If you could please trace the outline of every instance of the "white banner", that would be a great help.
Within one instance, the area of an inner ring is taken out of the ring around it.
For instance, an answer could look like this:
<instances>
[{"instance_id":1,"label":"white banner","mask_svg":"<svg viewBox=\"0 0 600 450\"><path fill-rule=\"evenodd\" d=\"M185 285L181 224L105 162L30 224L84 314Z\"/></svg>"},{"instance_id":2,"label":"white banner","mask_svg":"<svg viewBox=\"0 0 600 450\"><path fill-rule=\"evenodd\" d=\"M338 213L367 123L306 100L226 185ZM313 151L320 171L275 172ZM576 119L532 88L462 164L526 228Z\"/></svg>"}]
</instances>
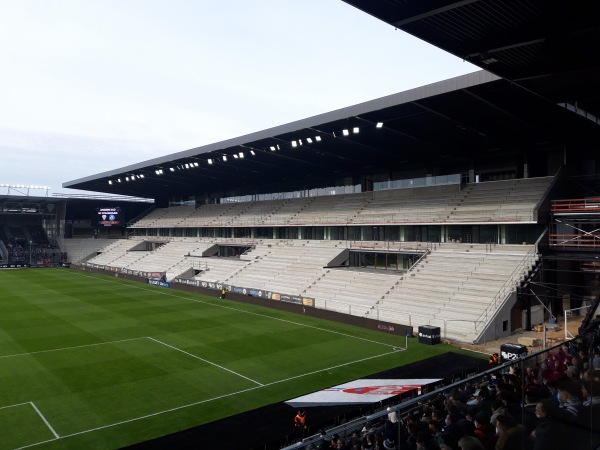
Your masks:
<instances>
[{"instance_id":1,"label":"white banner","mask_svg":"<svg viewBox=\"0 0 600 450\"><path fill-rule=\"evenodd\" d=\"M416 388L420 395L422 386L440 381L440 379L360 379L286 401L285 403L293 407L327 406L349 404L375 403L411 390Z\"/></svg>"}]
</instances>

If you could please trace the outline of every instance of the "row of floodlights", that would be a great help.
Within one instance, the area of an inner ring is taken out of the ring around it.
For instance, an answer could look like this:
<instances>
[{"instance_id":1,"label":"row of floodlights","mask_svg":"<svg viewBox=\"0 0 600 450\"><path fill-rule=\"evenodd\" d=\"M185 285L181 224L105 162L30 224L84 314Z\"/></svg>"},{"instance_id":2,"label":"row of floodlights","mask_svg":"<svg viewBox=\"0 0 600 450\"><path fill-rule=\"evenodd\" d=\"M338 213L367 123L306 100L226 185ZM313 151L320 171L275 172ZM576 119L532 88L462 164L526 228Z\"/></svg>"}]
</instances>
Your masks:
<instances>
[{"instance_id":1,"label":"row of floodlights","mask_svg":"<svg viewBox=\"0 0 600 450\"><path fill-rule=\"evenodd\" d=\"M0 187L17 188L35 189L48 190L51 188L49 186L29 185L20 185L4 184L0 184Z\"/></svg>"},{"instance_id":2,"label":"row of floodlights","mask_svg":"<svg viewBox=\"0 0 600 450\"><path fill-rule=\"evenodd\" d=\"M127 182L136 180L137 179L141 179L145 178L144 174L141 174L137 175L131 175L127 176L124 178ZM116 182L121 183L122 182L121 178L119 178L115 180ZM113 184L113 180L109 180L107 184L111 185Z\"/></svg>"},{"instance_id":3,"label":"row of floodlights","mask_svg":"<svg viewBox=\"0 0 600 450\"><path fill-rule=\"evenodd\" d=\"M171 167L167 170L171 172L199 167L199 162L191 162ZM311 137L305 138L305 140L308 144L312 144L314 142L319 142L323 139L318 135L313 138ZM134 175L126 176L124 181L133 181L136 179L144 178L144 174ZM301 139L291 141L291 147L296 148L303 145L303 140ZM244 159L244 152L240 152L229 156L231 156L235 159ZM269 149L273 152L281 150L280 145L269 146ZM210 166L219 160L216 158L207 158L207 162ZM342 129L342 136L348 136L351 134L350 129ZM155 175L163 175L165 169L155 169ZM352 134L359 134L360 131L359 127L352 127ZM228 155L222 154L220 160L226 162L228 161ZM376 124L376 128L383 128L383 123L378 121ZM254 150L250 150L250 154L253 156L256 154ZM121 177L115 180L117 183L121 183ZM113 180L108 180L109 185L113 185ZM333 137L337 137L334 131L333 133Z\"/></svg>"}]
</instances>

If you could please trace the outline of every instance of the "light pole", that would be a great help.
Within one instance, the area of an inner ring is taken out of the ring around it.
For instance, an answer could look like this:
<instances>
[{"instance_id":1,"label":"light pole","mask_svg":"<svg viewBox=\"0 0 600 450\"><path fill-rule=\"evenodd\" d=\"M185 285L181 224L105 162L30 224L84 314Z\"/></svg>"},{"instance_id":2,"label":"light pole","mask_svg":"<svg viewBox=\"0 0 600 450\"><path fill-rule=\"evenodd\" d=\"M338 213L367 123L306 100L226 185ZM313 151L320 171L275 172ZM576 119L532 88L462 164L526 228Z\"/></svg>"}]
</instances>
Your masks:
<instances>
[{"instance_id":1,"label":"light pole","mask_svg":"<svg viewBox=\"0 0 600 450\"><path fill-rule=\"evenodd\" d=\"M30 239L29 245L30 243L29 248L29 261L30 267L32 264L32 245L33 243Z\"/></svg>"}]
</instances>

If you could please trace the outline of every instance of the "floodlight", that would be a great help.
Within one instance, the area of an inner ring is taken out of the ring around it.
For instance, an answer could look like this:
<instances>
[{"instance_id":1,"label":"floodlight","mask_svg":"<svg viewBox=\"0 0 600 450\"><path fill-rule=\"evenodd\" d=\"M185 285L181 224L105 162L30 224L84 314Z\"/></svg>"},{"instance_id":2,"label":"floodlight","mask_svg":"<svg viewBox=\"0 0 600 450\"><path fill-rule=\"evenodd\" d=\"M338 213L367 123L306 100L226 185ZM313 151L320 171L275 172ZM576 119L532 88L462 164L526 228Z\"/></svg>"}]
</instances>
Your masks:
<instances>
[{"instance_id":1,"label":"floodlight","mask_svg":"<svg viewBox=\"0 0 600 450\"><path fill-rule=\"evenodd\" d=\"M379 122L376 124L376 128L382 128L383 126L383 122Z\"/></svg>"},{"instance_id":2,"label":"floodlight","mask_svg":"<svg viewBox=\"0 0 600 450\"><path fill-rule=\"evenodd\" d=\"M126 181L129 181L129 177L127 176L125 177Z\"/></svg>"},{"instance_id":3,"label":"floodlight","mask_svg":"<svg viewBox=\"0 0 600 450\"><path fill-rule=\"evenodd\" d=\"M252 150L250 150L251 155L253 155L254 157L255 153L253 150Z\"/></svg>"},{"instance_id":4,"label":"floodlight","mask_svg":"<svg viewBox=\"0 0 600 450\"><path fill-rule=\"evenodd\" d=\"M301 139L300 138L298 142L300 143L298 144L302 146L303 144Z\"/></svg>"},{"instance_id":5,"label":"floodlight","mask_svg":"<svg viewBox=\"0 0 600 450\"><path fill-rule=\"evenodd\" d=\"M212 165L213 164L213 160L212 159L208 159L208 161L207 161L209 165Z\"/></svg>"},{"instance_id":6,"label":"floodlight","mask_svg":"<svg viewBox=\"0 0 600 450\"><path fill-rule=\"evenodd\" d=\"M348 136L349 135L349 131L348 129L344 129L343 131L342 129L342 132L344 136Z\"/></svg>"},{"instance_id":7,"label":"floodlight","mask_svg":"<svg viewBox=\"0 0 600 450\"><path fill-rule=\"evenodd\" d=\"M277 149L273 146L271 146L270 149L271 151L275 151Z\"/></svg>"},{"instance_id":8,"label":"floodlight","mask_svg":"<svg viewBox=\"0 0 600 450\"><path fill-rule=\"evenodd\" d=\"M239 156L240 158L244 158L244 153L243 152L239 152Z\"/></svg>"},{"instance_id":9,"label":"floodlight","mask_svg":"<svg viewBox=\"0 0 600 450\"><path fill-rule=\"evenodd\" d=\"M315 139L318 143L319 142L321 141L321 137L320 136L316 136Z\"/></svg>"},{"instance_id":10,"label":"floodlight","mask_svg":"<svg viewBox=\"0 0 600 450\"><path fill-rule=\"evenodd\" d=\"M194 162L193 164L196 168L197 166L198 168L199 164L198 162Z\"/></svg>"},{"instance_id":11,"label":"floodlight","mask_svg":"<svg viewBox=\"0 0 600 450\"><path fill-rule=\"evenodd\" d=\"M116 182L121 183L121 179L120 178L116 180L118 181Z\"/></svg>"},{"instance_id":12,"label":"floodlight","mask_svg":"<svg viewBox=\"0 0 600 450\"><path fill-rule=\"evenodd\" d=\"M142 174L140 175L138 176L143 179L144 178L144 174Z\"/></svg>"},{"instance_id":13,"label":"floodlight","mask_svg":"<svg viewBox=\"0 0 600 450\"><path fill-rule=\"evenodd\" d=\"M227 162L227 155L223 155L223 161L226 162Z\"/></svg>"},{"instance_id":14,"label":"floodlight","mask_svg":"<svg viewBox=\"0 0 600 450\"><path fill-rule=\"evenodd\" d=\"M309 138L311 137L307 138L307 142L310 144L313 142L311 138Z\"/></svg>"},{"instance_id":15,"label":"floodlight","mask_svg":"<svg viewBox=\"0 0 600 450\"><path fill-rule=\"evenodd\" d=\"M292 141L292 143L291 141L292 147L297 147L297 142L296 141Z\"/></svg>"},{"instance_id":16,"label":"floodlight","mask_svg":"<svg viewBox=\"0 0 600 450\"><path fill-rule=\"evenodd\" d=\"M189 165L187 162L185 165L186 170L187 169L189 169Z\"/></svg>"},{"instance_id":17,"label":"floodlight","mask_svg":"<svg viewBox=\"0 0 600 450\"><path fill-rule=\"evenodd\" d=\"M276 146L277 150L280 150L280 147L278 143Z\"/></svg>"},{"instance_id":18,"label":"floodlight","mask_svg":"<svg viewBox=\"0 0 600 450\"><path fill-rule=\"evenodd\" d=\"M234 159L238 159L238 154L235 154L233 155Z\"/></svg>"},{"instance_id":19,"label":"floodlight","mask_svg":"<svg viewBox=\"0 0 600 450\"><path fill-rule=\"evenodd\" d=\"M176 170L172 167L170 167L170 171L173 172Z\"/></svg>"},{"instance_id":20,"label":"floodlight","mask_svg":"<svg viewBox=\"0 0 600 450\"><path fill-rule=\"evenodd\" d=\"M359 132L359 127L354 127L353 129L353 133L356 134L360 133Z\"/></svg>"},{"instance_id":21,"label":"floodlight","mask_svg":"<svg viewBox=\"0 0 600 450\"><path fill-rule=\"evenodd\" d=\"M108 183L110 185L112 185L112 180L109 180Z\"/></svg>"}]
</instances>

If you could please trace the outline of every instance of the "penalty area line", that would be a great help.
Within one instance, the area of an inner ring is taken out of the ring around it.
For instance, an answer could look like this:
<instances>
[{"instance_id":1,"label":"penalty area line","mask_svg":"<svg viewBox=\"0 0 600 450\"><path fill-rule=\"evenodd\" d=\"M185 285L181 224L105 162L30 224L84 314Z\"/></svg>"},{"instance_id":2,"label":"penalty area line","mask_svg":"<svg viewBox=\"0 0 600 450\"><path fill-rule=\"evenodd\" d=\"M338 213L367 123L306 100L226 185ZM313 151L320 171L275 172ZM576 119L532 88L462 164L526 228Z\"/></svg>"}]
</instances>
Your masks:
<instances>
[{"instance_id":1,"label":"penalty area line","mask_svg":"<svg viewBox=\"0 0 600 450\"><path fill-rule=\"evenodd\" d=\"M396 353L404 350L396 350L389 352L367 357L340 364L291 377L233 392L210 398L196 402L175 407L165 410L126 420L94 428L60 436L58 439L64 439L98 431L150 418L188 408L227 398L264 388L312 375L322 372L326 372L334 369L369 360L386 356ZM14 450L19 450L34 447L49 442L57 440L53 439L21 447Z\"/></svg>"},{"instance_id":2,"label":"penalty area line","mask_svg":"<svg viewBox=\"0 0 600 450\"><path fill-rule=\"evenodd\" d=\"M237 376L247 380L260 386L264 386L263 384L241 374L222 366L205 359L183 350L171 345L165 343L157 339L150 337L146 338L167 347L185 354L191 357L199 360L216 367L220 369L231 373Z\"/></svg>"},{"instance_id":3,"label":"penalty area line","mask_svg":"<svg viewBox=\"0 0 600 450\"><path fill-rule=\"evenodd\" d=\"M43 353L57 352L62 351L83 348L103 345L107 345L136 340L144 339L147 337L136 337L138 338L133 338L111 341L89 344L74 346L52 349L30 352L15 354L6 355L0 356L0 359L15 357L20 356L25 356Z\"/></svg>"},{"instance_id":4,"label":"penalty area line","mask_svg":"<svg viewBox=\"0 0 600 450\"><path fill-rule=\"evenodd\" d=\"M29 402L34 409L55 437L55 439L59 439L60 437L45 417L33 402Z\"/></svg>"}]
</instances>

